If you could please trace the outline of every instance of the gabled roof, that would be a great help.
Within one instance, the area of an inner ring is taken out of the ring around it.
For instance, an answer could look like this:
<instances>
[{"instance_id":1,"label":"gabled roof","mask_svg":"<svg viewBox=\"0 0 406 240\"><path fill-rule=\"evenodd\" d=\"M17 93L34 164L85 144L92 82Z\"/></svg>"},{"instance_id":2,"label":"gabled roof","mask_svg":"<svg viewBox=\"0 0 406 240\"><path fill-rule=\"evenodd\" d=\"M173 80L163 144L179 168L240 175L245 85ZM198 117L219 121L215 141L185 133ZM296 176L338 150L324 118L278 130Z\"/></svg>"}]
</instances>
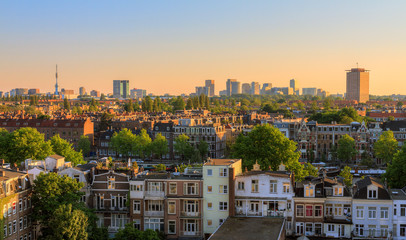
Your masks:
<instances>
[{"instance_id":1,"label":"gabled roof","mask_svg":"<svg viewBox=\"0 0 406 240\"><path fill-rule=\"evenodd\" d=\"M368 199L368 186L373 185L377 187L378 189L378 200L390 200L391 198L389 192L378 179L371 177L368 176L363 179L358 181L355 185L356 185L356 190L354 194L354 199Z\"/></svg>"},{"instance_id":2,"label":"gabled roof","mask_svg":"<svg viewBox=\"0 0 406 240\"><path fill-rule=\"evenodd\" d=\"M55 154L53 155L51 155L47 157L53 158L57 160L62 159L66 158L65 157Z\"/></svg>"}]
</instances>

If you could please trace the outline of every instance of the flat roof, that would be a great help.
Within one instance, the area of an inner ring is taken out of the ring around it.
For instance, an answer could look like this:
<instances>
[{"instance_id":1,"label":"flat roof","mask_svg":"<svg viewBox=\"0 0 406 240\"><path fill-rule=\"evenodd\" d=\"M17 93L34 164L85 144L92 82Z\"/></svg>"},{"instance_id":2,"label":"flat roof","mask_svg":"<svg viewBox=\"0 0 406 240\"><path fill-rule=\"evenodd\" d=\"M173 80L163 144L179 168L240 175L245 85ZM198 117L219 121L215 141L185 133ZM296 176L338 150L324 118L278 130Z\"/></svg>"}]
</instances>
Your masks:
<instances>
[{"instance_id":1,"label":"flat roof","mask_svg":"<svg viewBox=\"0 0 406 240\"><path fill-rule=\"evenodd\" d=\"M226 166L231 165L239 161L241 161L241 159L208 159L206 163L205 162L204 166L212 166L221 165L219 166L223 165Z\"/></svg>"},{"instance_id":2,"label":"flat roof","mask_svg":"<svg viewBox=\"0 0 406 240\"><path fill-rule=\"evenodd\" d=\"M240 239L249 240L257 240L262 239L277 240L279 239L279 235L282 229L284 220L283 218L259 217L229 217L220 227L215 233L213 233L209 240L242 240Z\"/></svg>"}]
</instances>

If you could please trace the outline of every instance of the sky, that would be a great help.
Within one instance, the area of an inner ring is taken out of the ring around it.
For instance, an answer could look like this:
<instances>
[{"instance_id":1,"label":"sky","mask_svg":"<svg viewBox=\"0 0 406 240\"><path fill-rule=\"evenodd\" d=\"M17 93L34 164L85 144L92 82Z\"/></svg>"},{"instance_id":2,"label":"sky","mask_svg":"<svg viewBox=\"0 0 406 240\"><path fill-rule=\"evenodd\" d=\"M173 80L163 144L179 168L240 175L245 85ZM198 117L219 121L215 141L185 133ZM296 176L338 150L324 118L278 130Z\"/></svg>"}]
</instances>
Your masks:
<instances>
[{"instance_id":1,"label":"sky","mask_svg":"<svg viewBox=\"0 0 406 240\"><path fill-rule=\"evenodd\" d=\"M59 87L76 91L83 85L89 93L92 89L111 94L114 79L130 80L130 88L146 89L148 93L161 94L169 93L174 94L191 93L207 79L215 80L216 92L225 89L226 79L233 78L243 82L270 82L277 87L287 87L291 78L297 79L301 87L315 87L324 89L332 93L345 93L345 71L358 65L370 70L370 93L378 95L393 94L406 94L406 13L406 1L402 0L328 0L275 1L263 0L176 0L114 1L108 0L12 1L0 1L0 91L9 91L15 87L40 88L41 92L53 92L55 83L55 65L58 64Z\"/></svg>"}]
</instances>

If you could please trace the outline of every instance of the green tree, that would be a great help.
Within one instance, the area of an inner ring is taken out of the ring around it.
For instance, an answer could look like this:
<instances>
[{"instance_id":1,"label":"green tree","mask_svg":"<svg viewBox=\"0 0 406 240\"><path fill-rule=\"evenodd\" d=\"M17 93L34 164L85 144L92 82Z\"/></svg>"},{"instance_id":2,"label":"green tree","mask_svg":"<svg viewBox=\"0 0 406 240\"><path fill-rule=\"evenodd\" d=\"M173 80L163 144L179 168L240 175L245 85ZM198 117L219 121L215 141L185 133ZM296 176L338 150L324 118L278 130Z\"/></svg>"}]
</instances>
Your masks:
<instances>
[{"instance_id":1,"label":"green tree","mask_svg":"<svg viewBox=\"0 0 406 240\"><path fill-rule=\"evenodd\" d=\"M106 112L104 112L101 116L100 121L100 125L99 129L100 131L104 131L108 129L111 125L112 124L112 120L114 117L115 116Z\"/></svg>"},{"instance_id":2,"label":"green tree","mask_svg":"<svg viewBox=\"0 0 406 240\"><path fill-rule=\"evenodd\" d=\"M140 134L136 136L136 140L135 141L136 143L135 148L139 155L143 158L150 155L151 153L151 143L152 141L149 135L145 129L141 129L141 130Z\"/></svg>"},{"instance_id":3,"label":"green tree","mask_svg":"<svg viewBox=\"0 0 406 240\"><path fill-rule=\"evenodd\" d=\"M63 105L64 109L70 111L70 109L71 109L69 100L66 98L64 98L64 102Z\"/></svg>"},{"instance_id":4,"label":"green tree","mask_svg":"<svg viewBox=\"0 0 406 240\"><path fill-rule=\"evenodd\" d=\"M106 98L105 94L102 93L100 97L101 102L102 101L106 100Z\"/></svg>"},{"instance_id":5,"label":"green tree","mask_svg":"<svg viewBox=\"0 0 406 240\"><path fill-rule=\"evenodd\" d=\"M142 101L142 111L147 112L152 112L153 110L153 102L150 96L146 96Z\"/></svg>"},{"instance_id":6,"label":"green tree","mask_svg":"<svg viewBox=\"0 0 406 240\"><path fill-rule=\"evenodd\" d=\"M131 130L124 128L119 132L115 132L112 137L111 140L111 145L114 150L119 153L127 159L129 156L131 152L132 154L135 150L134 145L136 140L136 136L131 132Z\"/></svg>"},{"instance_id":7,"label":"green tree","mask_svg":"<svg viewBox=\"0 0 406 240\"><path fill-rule=\"evenodd\" d=\"M340 175L340 176L344 178L344 183L347 187L351 187L352 186L353 176L350 172L351 172L351 168L349 166L345 166L343 170L341 170Z\"/></svg>"},{"instance_id":8,"label":"green tree","mask_svg":"<svg viewBox=\"0 0 406 240\"><path fill-rule=\"evenodd\" d=\"M403 145L401 149L396 153L394 155L392 162L388 163L388 166L384 175L384 177L387 181L389 187L394 188L403 188L406 184L406 145Z\"/></svg>"},{"instance_id":9,"label":"green tree","mask_svg":"<svg viewBox=\"0 0 406 240\"><path fill-rule=\"evenodd\" d=\"M193 109L193 102L191 98L188 98L187 101L186 105L186 109L189 110Z\"/></svg>"},{"instance_id":10,"label":"green tree","mask_svg":"<svg viewBox=\"0 0 406 240\"><path fill-rule=\"evenodd\" d=\"M125 224L125 228L119 229L117 233L115 235L114 240L139 240L137 239L144 240L160 240L159 234L158 232L151 229L148 229L144 231L140 231L140 230L134 228L132 223Z\"/></svg>"},{"instance_id":11,"label":"green tree","mask_svg":"<svg viewBox=\"0 0 406 240\"><path fill-rule=\"evenodd\" d=\"M0 128L0 159L8 159L8 155L10 150L10 143L12 135L12 134L8 132L8 131L3 128Z\"/></svg>"},{"instance_id":12,"label":"green tree","mask_svg":"<svg viewBox=\"0 0 406 240\"><path fill-rule=\"evenodd\" d=\"M67 141L61 138L60 137L58 133L57 135L54 135L50 140L50 144L51 142L52 149L55 153L64 157L66 161L71 162L74 166L85 163L83 157L83 155L81 151L78 152L74 150L73 145Z\"/></svg>"},{"instance_id":13,"label":"green tree","mask_svg":"<svg viewBox=\"0 0 406 240\"><path fill-rule=\"evenodd\" d=\"M162 159L162 155L164 155L168 153L168 142L165 137L160 134L162 133L158 133L154 140L152 141L151 145L151 149L152 153L156 154L161 159Z\"/></svg>"},{"instance_id":14,"label":"green tree","mask_svg":"<svg viewBox=\"0 0 406 240\"><path fill-rule=\"evenodd\" d=\"M399 101L399 103L398 101L396 105L398 108L402 108L403 106L403 102Z\"/></svg>"},{"instance_id":15,"label":"green tree","mask_svg":"<svg viewBox=\"0 0 406 240\"><path fill-rule=\"evenodd\" d=\"M355 144L355 140L347 134L346 134L338 141L337 154L338 159L348 164L357 153L356 147Z\"/></svg>"},{"instance_id":16,"label":"green tree","mask_svg":"<svg viewBox=\"0 0 406 240\"><path fill-rule=\"evenodd\" d=\"M81 151L84 156L88 157L90 152L91 146L91 142L88 136L82 135L79 140L78 143L78 150Z\"/></svg>"},{"instance_id":17,"label":"green tree","mask_svg":"<svg viewBox=\"0 0 406 240\"><path fill-rule=\"evenodd\" d=\"M186 154L187 156L190 151L191 151L190 148L194 148L188 143L189 138L187 135L183 134L175 138L175 142L173 147L175 152L176 153L181 156L181 160L184 160Z\"/></svg>"},{"instance_id":18,"label":"green tree","mask_svg":"<svg viewBox=\"0 0 406 240\"><path fill-rule=\"evenodd\" d=\"M44 159L48 156L53 154L52 147L49 142L44 141L44 135L38 132L36 129L27 127L18 129L11 133L9 140L9 145L5 148L8 149L7 158L11 163L19 163L29 158L34 159Z\"/></svg>"},{"instance_id":19,"label":"green tree","mask_svg":"<svg viewBox=\"0 0 406 240\"><path fill-rule=\"evenodd\" d=\"M173 105L173 110L175 111L180 110L184 110L185 108L185 103L182 97L180 96L178 96L174 101L172 105Z\"/></svg>"},{"instance_id":20,"label":"green tree","mask_svg":"<svg viewBox=\"0 0 406 240\"><path fill-rule=\"evenodd\" d=\"M303 175L306 176L312 176L317 177L318 175L318 169L311 164L310 163L306 163L304 164Z\"/></svg>"},{"instance_id":21,"label":"green tree","mask_svg":"<svg viewBox=\"0 0 406 240\"><path fill-rule=\"evenodd\" d=\"M263 170L268 170L268 167L275 171L279 166L282 163L290 170L295 173L296 179L301 179L304 177L303 166L298 161L300 155L297 151L296 143L286 138L278 129L268 124L255 126L253 129L247 136L240 134L237 138L235 143L232 147L234 157L243 159L242 165L244 169L246 167L250 169L257 160Z\"/></svg>"},{"instance_id":22,"label":"green tree","mask_svg":"<svg viewBox=\"0 0 406 240\"><path fill-rule=\"evenodd\" d=\"M207 157L207 155L209 151L209 144L205 141L200 141L198 145L198 149L200 156L200 158L204 161Z\"/></svg>"},{"instance_id":23,"label":"green tree","mask_svg":"<svg viewBox=\"0 0 406 240\"><path fill-rule=\"evenodd\" d=\"M393 160L394 155L398 150L398 143L396 139L395 139L392 131L386 131L381 134L381 135L377 141L375 142L373 147L375 155L379 158L381 158L385 163L389 163Z\"/></svg>"},{"instance_id":24,"label":"green tree","mask_svg":"<svg viewBox=\"0 0 406 240\"><path fill-rule=\"evenodd\" d=\"M162 171L166 171L166 165L162 164L159 164L154 166L155 171L162 172Z\"/></svg>"},{"instance_id":25,"label":"green tree","mask_svg":"<svg viewBox=\"0 0 406 240\"><path fill-rule=\"evenodd\" d=\"M66 205L60 205L53 213L49 221L48 225L50 230L48 235L44 236L44 239L49 240L57 239L70 240L78 240L87 239L88 237L87 229L86 228L88 224L88 219L84 212L78 209L73 209L71 204Z\"/></svg>"}]
</instances>

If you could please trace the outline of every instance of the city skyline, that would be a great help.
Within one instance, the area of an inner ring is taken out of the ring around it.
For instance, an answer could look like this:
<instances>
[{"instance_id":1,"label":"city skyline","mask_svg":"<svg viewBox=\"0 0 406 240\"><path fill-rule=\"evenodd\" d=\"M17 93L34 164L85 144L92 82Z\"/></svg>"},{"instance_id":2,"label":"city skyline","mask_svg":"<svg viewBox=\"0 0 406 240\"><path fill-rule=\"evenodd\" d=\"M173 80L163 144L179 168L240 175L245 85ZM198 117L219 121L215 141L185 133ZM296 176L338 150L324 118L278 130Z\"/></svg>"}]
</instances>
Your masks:
<instances>
[{"instance_id":1,"label":"city skyline","mask_svg":"<svg viewBox=\"0 0 406 240\"><path fill-rule=\"evenodd\" d=\"M402 1L391 1L390 5L377 1L331 1L325 2L309 1L305 2L289 1L274 3L259 1L254 4L241 1L201 2L190 2L184 1L151 3L117 2L100 1L96 4L76 1L64 2L45 1L38 3L24 1L3 3L0 12L0 21L9 23L0 25L4 37L0 40L0 78L2 91L8 91L14 88L39 88L43 92L53 92L55 81L55 64L58 64L58 86L62 88L78 90L79 86L112 94L111 81L115 79L129 79L131 88L141 88L158 95L168 93L175 94L190 93L207 79L216 80L216 94L225 88L226 79L236 79L240 82L272 83L276 87L287 87L291 78L297 79L303 88L318 87L333 93L344 93L346 84L346 69L354 68L356 64L371 70L370 93L374 95L406 94L406 87L402 84L406 79L406 73L401 70L406 59L405 33L398 30L406 28L406 17L403 13L406 3ZM17 12L25 16L21 19Z\"/></svg>"}]
</instances>

